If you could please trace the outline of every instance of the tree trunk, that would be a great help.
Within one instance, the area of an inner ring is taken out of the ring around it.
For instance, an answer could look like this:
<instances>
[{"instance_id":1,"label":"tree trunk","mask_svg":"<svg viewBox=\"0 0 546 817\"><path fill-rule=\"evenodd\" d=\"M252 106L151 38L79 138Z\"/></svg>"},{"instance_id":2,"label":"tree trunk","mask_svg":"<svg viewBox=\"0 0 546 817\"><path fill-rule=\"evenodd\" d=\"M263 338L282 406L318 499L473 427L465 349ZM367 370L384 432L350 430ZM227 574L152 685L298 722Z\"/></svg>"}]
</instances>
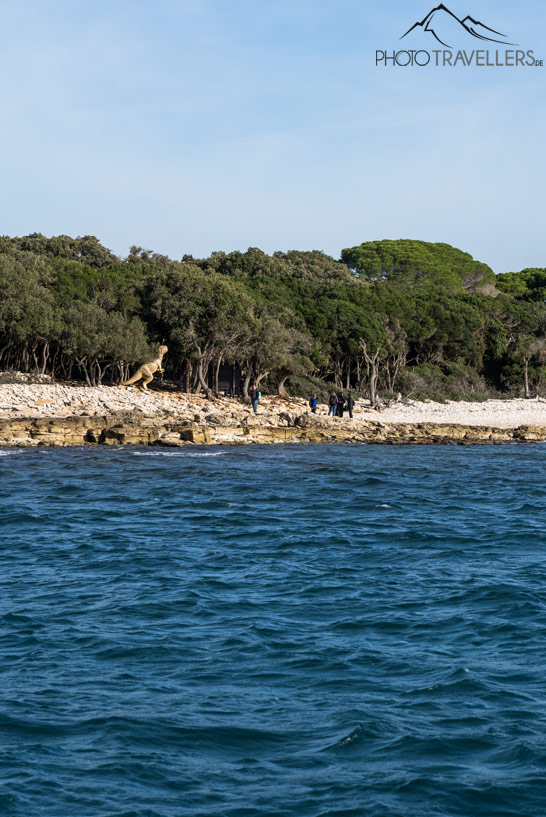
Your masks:
<instances>
[{"instance_id":1,"label":"tree trunk","mask_svg":"<svg viewBox=\"0 0 546 817\"><path fill-rule=\"evenodd\" d=\"M247 366L247 372L244 380L243 387L243 397L246 403L250 401L249 393L249 388L250 382L252 375L252 366Z\"/></svg>"},{"instance_id":2,"label":"tree trunk","mask_svg":"<svg viewBox=\"0 0 546 817\"><path fill-rule=\"evenodd\" d=\"M529 359L524 359L524 396L527 400L531 397L529 385L528 373Z\"/></svg>"},{"instance_id":3,"label":"tree trunk","mask_svg":"<svg viewBox=\"0 0 546 817\"><path fill-rule=\"evenodd\" d=\"M405 349L404 351L393 355L386 363L385 367L387 380L388 390L394 394L396 382L401 367L406 365L407 361L407 352Z\"/></svg>"},{"instance_id":4,"label":"tree trunk","mask_svg":"<svg viewBox=\"0 0 546 817\"><path fill-rule=\"evenodd\" d=\"M334 376L335 384L338 389L342 388L342 384L341 379L342 371L339 358L337 355L334 362Z\"/></svg>"},{"instance_id":5,"label":"tree trunk","mask_svg":"<svg viewBox=\"0 0 546 817\"><path fill-rule=\"evenodd\" d=\"M387 391L392 393L394 390L394 374L391 370L390 363L385 363L385 372Z\"/></svg>"},{"instance_id":6,"label":"tree trunk","mask_svg":"<svg viewBox=\"0 0 546 817\"><path fill-rule=\"evenodd\" d=\"M198 368L196 365L194 370L193 375L191 386L191 394L198 394L200 390L200 386L198 372Z\"/></svg>"},{"instance_id":7,"label":"tree trunk","mask_svg":"<svg viewBox=\"0 0 546 817\"><path fill-rule=\"evenodd\" d=\"M76 359L76 361L80 366L83 370L88 387L92 385L91 381L85 360L86 359Z\"/></svg>"},{"instance_id":8,"label":"tree trunk","mask_svg":"<svg viewBox=\"0 0 546 817\"><path fill-rule=\"evenodd\" d=\"M263 373L261 373L257 378L256 376L255 382L256 388L258 388L262 380L266 378L268 376L269 372L267 371Z\"/></svg>"},{"instance_id":9,"label":"tree trunk","mask_svg":"<svg viewBox=\"0 0 546 817\"><path fill-rule=\"evenodd\" d=\"M6 346L2 347L2 348L0 351L0 361L3 357L5 352L10 349L11 344L9 342Z\"/></svg>"},{"instance_id":10,"label":"tree trunk","mask_svg":"<svg viewBox=\"0 0 546 817\"><path fill-rule=\"evenodd\" d=\"M362 384L361 365L361 361L359 357L357 357L356 360L356 379L358 392L362 390Z\"/></svg>"},{"instance_id":11,"label":"tree trunk","mask_svg":"<svg viewBox=\"0 0 546 817\"><path fill-rule=\"evenodd\" d=\"M281 398L288 399L289 399L289 395L285 388L285 383L288 378L288 375L281 377L278 384L278 394Z\"/></svg>"},{"instance_id":12,"label":"tree trunk","mask_svg":"<svg viewBox=\"0 0 546 817\"><path fill-rule=\"evenodd\" d=\"M218 395L219 391L219 372L222 362L222 358L220 357L217 362L215 369L214 376L214 390L216 395Z\"/></svg>"},{"instance_id":13,"label":"tree trunk","mask_svg":"<svg viewBox=\"0 0 546 817\"><path fill-rule=\"evenodd\" d=\"M126 363L122 361L122 362L118 363L118 383L122 382L129 379L129 368Z\"/></svg>"},{"instance_id":14,"label":"tree trunk","mask_svg":"<svg viewBox=\"0 0 546 817\"><path fill-rule=\"evenodd\" d=\"M369 386L370 402L372 406L376 405L377 401L377 397L376 388L378 373L378 365L374 362L370 367Z\"/></svg>"},{"instance_id":15,"label":"tree trunk","mask_svg":"<svg viewBox=\"0 0 546 817\"><path fill-rule=\"evenodd\" d=\"M204 376L203 365L203 360L201 356L199 359L197 370L198 377L201 388L205 393L207 399L212 400L214 399L213 393L207 383Z\"/></svg>"},{"instance_id":16,"label":"tree trunk","mask_svg":"<svg viewBox=\"0 0 546 817\"><path fill-rule=\"evenodd\" d=\"M37 345L36 345L31 349L32 356L34 360L34 372L38 372L40 368L37 353L36 355Z\"/></svg>"},{"instance_id":17,"label":"tree trunk","mask_svg":"<svg viewBox=\"0 0 546 817\"><path fill-rule=\"evenodd\" d=\"M52 376L55 381L56 379L56 375L57 359L59 355L59 351L58 347L56 347L53 356L51 360L50 371Z\"/></svg>"},{"instance_id":18,"label":"tree trunk","mask_svg":"<svg viewBox=\"0 0 546 817\"><path fill-rule=\"evenodd\" d=\"M363 353L367 372L370 401L372 408L377 402L377 382L379 370L380 351L378 347L373 355L368 352L367 343L361 339L360 342L360 347Z\"/></svg>"},{"instance_id":19,"label":"tree trunk","mask_svg":"<svg viewBox=\"0 0 546 817\"><path fill-rule=\"evenodd\" d=\"M192 363L190 359L187 359L185 363L185 392L190 394L191 390L191 385L193 369Z\"/></svg>"},{"instance_id":20,"label":"tree trunk","mask_svg":"<svg viewBox=\"0 0 546 817\"><path fill-rule=\"evenodd\" d=\"M42 361L41 374L45 374L47 366L49 355L49 343L45 342L42 351Z\"/></svg>"},{"instance_id":21,"label":"tree trunk","mask_svg":"<svg viewBox=\"0 0 546 817\"><path fill-rule=\"evenodd\" d=\"M351 366L351 357L349 356L347 360L347 364L346 379L345 388L346 390L350 390L351 386L350 382Z\"/></svg>"}]
</instances>

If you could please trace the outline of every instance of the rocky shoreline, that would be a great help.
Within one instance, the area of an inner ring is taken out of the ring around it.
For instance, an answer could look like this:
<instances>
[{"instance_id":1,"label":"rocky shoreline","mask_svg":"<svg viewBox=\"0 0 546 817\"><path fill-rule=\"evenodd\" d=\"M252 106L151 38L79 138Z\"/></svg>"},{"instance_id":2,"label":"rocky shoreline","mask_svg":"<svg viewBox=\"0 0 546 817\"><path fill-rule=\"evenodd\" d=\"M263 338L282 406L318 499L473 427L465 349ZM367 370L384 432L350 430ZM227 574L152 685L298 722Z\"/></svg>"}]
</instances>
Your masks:
<instances>
[{"instance_id":1,"label":"rocky shoreline","mask_svg":"<svg viewBox=\"0 0 546 817\"><path fill-rule=\"evenodd\" d=\"M447 425L431 423L402 423L358 422L350 427L305 416L295 417L293 423L288 422L274 426L246 423L235 425L220 425L143 416L137 417L123 414L101 417L25 418L0 420L0 446L18 446L147 445L178 447L190 444L208 445L215 444L321 443L342 442L394 444L463 444L533 442L546 440L546 426L521 426L515 429L503 429L479 426Z\"/></svg>"},{"instance_id":2,"label":"rocky shoreline","mask_svg":"<svg viewBox=\"0 0 546 817\"><path fill-rule=\"evenodd\" d=\"M393 408L381 413L364 406L356 412L354 419L326 417L326 408L322 405L316 415L311 414L305 401L300 399L287 401L276 398L263 398L257 417L246 405L235 400L221 399L212 402L201 397L175 392L126 390L106 387L91 388L56 384L46 385L18 385L0 385L0 446L19 447L42 446L141 445L180 447L185 445L355 442L389 444L472 444L546 441L546 405L542 403L531 406L529 401L491 401L487 404L418 404ZM492 416L498 421L493 424L485 422Z\"/></svg>"}]
</instances>

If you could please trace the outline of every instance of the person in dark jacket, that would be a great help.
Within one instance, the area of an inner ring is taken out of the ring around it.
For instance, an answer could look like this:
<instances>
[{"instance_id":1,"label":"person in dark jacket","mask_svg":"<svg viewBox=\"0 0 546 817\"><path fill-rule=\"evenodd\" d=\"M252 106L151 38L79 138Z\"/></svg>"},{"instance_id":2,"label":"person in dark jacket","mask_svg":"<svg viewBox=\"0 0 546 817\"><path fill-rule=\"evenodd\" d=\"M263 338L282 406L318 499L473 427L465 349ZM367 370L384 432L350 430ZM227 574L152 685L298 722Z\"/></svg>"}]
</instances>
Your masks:
<instances>
[{"instance_id":1,"label":"person in dark jacket","mask_svg":"<svg viewBox=\"0 0 546 817\"><path fill-rule=\"evenodd\" d=\"M337 398L337 405L336 416L342 418L344 413L345 405L345 398L342 393L338 393Z\"/></svg>"},{"instance_id":2,"label":"person in dark jacket","mask_svg":"<svg viewBox=\"0 0 546 817\"><path fill-rule=\"evenodd\" d=\"M349 416L352 420L353 417L353 410L355 403L355 401L353 397L351 392L348 393L347 402L347 408L349 415Z\"/></svg>"},{"instance_id":3,"label":"person in dark jacket","mask_svg":"<svg viewBox=\"0 0 546 817\"><path fill-rule=\"evenodd\" d=\"M336 417L337 401L337 396L335 392L332 392L330 396L328 404L329 406L328 416L332 415Z\"/></svg>"},{"instance_id":4,"label":"person in dark jacket","mask_svg":"<svg viewBox=\"0 0 546 817\"><path fill-rule=\"evenodd\" d=\"M311 411L314 415L316 413L317 405L317 395L315 394L310 398L309 403L309 405L311 409Z\"/></svg>"},{"instance_id":5,"label":"person in dark jacket","mask_svg":"<svg viewBox=\"0 0 546 817\"><path fill-rule=\"evenodd\" d=\"M258 405L259 401L261 395L259 390L254 386L252 390L250 395L253 409L254 413L257 414Z\"/></svg>"}]
</instances>

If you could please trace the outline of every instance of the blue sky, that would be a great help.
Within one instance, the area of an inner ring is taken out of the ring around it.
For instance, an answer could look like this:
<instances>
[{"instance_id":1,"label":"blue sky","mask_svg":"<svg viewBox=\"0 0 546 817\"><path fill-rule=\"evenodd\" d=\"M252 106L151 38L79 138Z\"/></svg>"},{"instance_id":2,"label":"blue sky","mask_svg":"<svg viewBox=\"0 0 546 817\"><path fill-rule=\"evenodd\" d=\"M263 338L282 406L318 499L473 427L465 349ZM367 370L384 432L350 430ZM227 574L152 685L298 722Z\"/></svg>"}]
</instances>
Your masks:
<instances>
[{"instance_id":1,"label":"blue sky","mask_svg":"<svg viewBox=\"0 0 546 817\"><path fill-rule=\"evenodd\" d=\"M375 67L375 49L408 47L398 38L436 4L421 0L370 2L366 0L146 0L0 0L2 100L0 234L93 234L121 256L134 244L176 257L258 246L264 250L321 249L337 257L342 249L368 240L403 237L451 243L490 264L496 272L546 265L544 198L546 187L546 68L482 68L408 69ZM454 0L445 4L460 17L470 14L546 60L546 5L532 1Z\"/></svg>"}]
</instances>

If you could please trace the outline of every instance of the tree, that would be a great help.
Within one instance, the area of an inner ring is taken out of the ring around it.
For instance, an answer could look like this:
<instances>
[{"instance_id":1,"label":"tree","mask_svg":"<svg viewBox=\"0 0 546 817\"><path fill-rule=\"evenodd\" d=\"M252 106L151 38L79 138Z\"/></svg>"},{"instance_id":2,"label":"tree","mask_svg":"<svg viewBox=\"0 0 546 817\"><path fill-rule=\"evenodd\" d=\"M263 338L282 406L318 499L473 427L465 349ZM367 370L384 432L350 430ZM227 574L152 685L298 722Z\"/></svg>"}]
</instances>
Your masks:
<instances>
[{"instance_id":1,"label":"tree","mask_svg":"<svg viewBox=\"0 0 546 817\"><path fill-rule=\"evenodd\" d=\"M198 381L201 389L211 398L213 393L206 380L206 374L212 361L227 358L232 359L245 354L254 323L253 303L241 285L214 272L205 272L193 263L172 263L161 276L150 280L148 297L151 309L164 338L183 356L190 359L196 364Z\"/></svg>"},{"instance_id":2,"label":"tree","mask_svg":"<svg viewBox=\"0 0 546 817\"><path fill-rule=\"evenodd\" d=\"M239 364L246 370L245 391L250 383L268 384L285 394L292 377L312 375L339 388L372 389L374 401L380 391L394 392L402 376L410 383L412 369L429 390L479 388L520 389L529 395L546 376L541 343L546 334L546 268L534 268L495 277L486 265L450 245L407 240L367 242L343 251L341 262L319 251L266 253L254 247L244 252L216 252L201 260L185 255L181 262L134 245L125 259L119 258L92 236L77 237L34 234L17 238L0 237L0 364L4 367L41 371L63 378L80 377L92 383L127 375L127 367L149 355L148 343L168 343L167 376L185 383L186 390L217 392L221 363Z\"/></svg>"},{"instance_id":3,"label":"tree","mask_svg":"<svg viewBox=\"0 0 546 817\"><path fill-rule=\"evenodd\" d=\"M129 319L119 313L106 311L97 305L79 302L69 306L64 316L64 329L62 335L62 343L67 352L79 366L88 385L100 385L106 372L116 367L121 380L125 373L124 364L145 360L151 352L147 339L146 330L141 321L136 318Z\"/></svg>"},{"instance_id":4,"label":"tree","mask_svg":"<svg viewBox=\"0 0 546 817\"><path fill-rule=\"evenodd\" d=\"M375 282L388 281L398 281L408 284L413 284L423 279L427 279L447 288L455 290L464 288L470 291L480 291L480 288L494 283L495 277L492 271L486 264L476 261L469 255L447 244L410 240L401 240L393 241L385 241L368 242L342 251L342 261L359 275Z\"/></svg>"},{"instance_id":5,"label":"tree","mask_svg":"<svg viewBox=\"0 0 546 817\"><path fill-rule=\"evenodd\" d=\"M510 295L515 298L532 302L546 302L546 268L529 268L517 273L508 273L497 275L497 285L500 291Z\"/></svg>"},{"instance_id":6,"label":"tree","mask_svg":"<svg viewBox=\"0 0 546 817\"><path fill-rule=\"evenodd\" d=\"M369 390L369 395L370 403L373 408L377 403L377 382L379 370L381 349L378 344L370 344L363 339L360 339L360 346L366 365Z\"/></svg>"},{"instance_id":7,"label":"tree","mask_svg":"<svg viewBox=\"0 0 546 817\"><path fill-rule=\"evenodd\" d=\"M0 360L4 359L4 365L14 364L26 372L34 363L34 369L45 371L49 354L49 347L57 328L57 318L52 295L47 286L48 282L47 269L41 259L31 257L23 253L11 252L0 254Z\"/></svg>"}]
</instances>

